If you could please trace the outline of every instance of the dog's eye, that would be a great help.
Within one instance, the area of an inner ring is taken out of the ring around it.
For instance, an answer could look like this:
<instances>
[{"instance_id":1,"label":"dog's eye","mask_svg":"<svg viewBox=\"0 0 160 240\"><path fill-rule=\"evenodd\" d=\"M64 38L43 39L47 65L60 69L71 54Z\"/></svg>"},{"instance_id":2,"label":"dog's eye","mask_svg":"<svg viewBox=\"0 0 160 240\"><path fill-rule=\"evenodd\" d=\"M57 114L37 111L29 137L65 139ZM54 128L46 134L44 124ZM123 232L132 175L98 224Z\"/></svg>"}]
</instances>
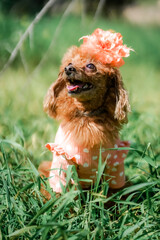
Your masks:
<instances>
[{"instance_id":1,"label":"dog's eye","mask_svg":"<svg viewBox=\"0 0 160 240\"><path fill-rule=\"evenodd\" d=\"M96 70L96 68L94 64L90 63L86 65L86 67L92 70Z\"/></svg>"}]
</instances>

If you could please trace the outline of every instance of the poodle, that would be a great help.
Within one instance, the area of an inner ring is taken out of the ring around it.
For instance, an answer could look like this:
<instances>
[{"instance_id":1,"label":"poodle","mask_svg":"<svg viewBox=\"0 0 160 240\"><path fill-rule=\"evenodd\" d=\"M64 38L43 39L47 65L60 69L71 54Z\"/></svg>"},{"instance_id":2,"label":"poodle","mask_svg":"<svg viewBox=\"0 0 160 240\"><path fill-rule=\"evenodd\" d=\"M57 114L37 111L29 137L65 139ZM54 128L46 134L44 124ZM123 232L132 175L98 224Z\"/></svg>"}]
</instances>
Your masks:
<instances>
[{"instance_id":1,"label":"poodle","mask_svg":"<svg viewBox=\"0 0 160 240\"><path fill-rule=\"evenodd\" d=\"M58 193L62 191L62 186L66 185L66 170L71 165L75 165L80 180L80 184L83 189L88 189L91 184L95 182L98 169L98 165L100 154L103 164L105 161L104 175L111 189L119 189L125 185L124 160L128 151L124 148L129 147L129 141L120 141L119 136L119 132L123 124L127 122L127 114L130 110L130 105L128 99L128 95L124 87L119 69L124 63L123 57L128 57L129 53L132 49L123 44L121 33L116 33L112 31L104 31L100 29L96 29L91 35L82 37L83 41L80 47L72 46L63 57L58 78L50 87L44 101L44 109L50 117L57 119L61 122L54 143L49 143L45 146L53 153L53 162L42 162L38 170L41 174L49 178L49 182L52 189ZM86 181L83 179L90 179L90 181Z\"/></svg>"}]
</instances>

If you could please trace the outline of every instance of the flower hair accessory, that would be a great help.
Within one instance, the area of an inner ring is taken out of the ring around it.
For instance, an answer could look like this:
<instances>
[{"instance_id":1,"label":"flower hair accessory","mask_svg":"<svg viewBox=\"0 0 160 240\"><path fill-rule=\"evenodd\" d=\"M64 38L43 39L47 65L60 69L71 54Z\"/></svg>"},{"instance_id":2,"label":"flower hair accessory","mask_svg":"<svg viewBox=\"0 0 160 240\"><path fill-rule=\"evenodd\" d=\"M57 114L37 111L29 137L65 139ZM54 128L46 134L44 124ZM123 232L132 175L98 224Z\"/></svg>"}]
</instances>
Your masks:
<instances>
[{"instance_id":1,"label":"flower hair accessory","mask_svg":"<svg viewBox=\"0 0 160 240\"><path fill-rule=\"evenodd\" d=\"M93 34L88 36L84 36L79 40L83 39L83 44L82 42L81 48L87 52L96 59L103 63L104 64L108 64L112 66L113 67L121 67L124 63L123 57L128 57L130 53L130 51L133 51L133 49L129 48L125 45L123 45L122 35L120 33L116 33L112 31L102 31L104 30L98 28L92 33Z\"/></svg>"}]
</instances>

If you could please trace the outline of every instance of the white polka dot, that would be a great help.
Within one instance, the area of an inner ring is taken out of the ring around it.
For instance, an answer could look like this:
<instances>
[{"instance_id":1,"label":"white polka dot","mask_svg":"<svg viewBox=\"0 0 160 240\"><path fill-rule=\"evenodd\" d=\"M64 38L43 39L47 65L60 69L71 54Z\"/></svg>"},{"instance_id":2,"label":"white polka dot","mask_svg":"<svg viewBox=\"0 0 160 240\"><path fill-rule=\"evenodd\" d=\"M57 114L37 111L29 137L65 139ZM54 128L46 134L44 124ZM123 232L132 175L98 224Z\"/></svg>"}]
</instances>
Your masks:
<instances>
[{"instance_id":1,"label":"white polka dot","mask_svg":"<svg viewBox=\"0 0 160 240\"><path fill-rule=\"evenodd\" d=\"M60 183L57 183L56 186L56 188L59 188L60 187Z\"/></svg>"},{"instance_id":2,"label":"white polka dot","mask_svg":"<svg viewBox=\"0 0 160 240\"><path fill-rule=\"evenodd\" d=\"M107 169L110 169L110 167L111 166L107 165Z\"/></svg>"},{"instance_id":3,"label":"white polka dot","mask_svg":"<svg viewBox=\"0 0 160 240\"><path fill-rule=\"evenodd\" d=\"M55 154L53 158L53 161L56 163L58 161L57 154L53 153Z\"/></svg>"},{"instance_id":4,"label":"white polka dot","mask_svg":"<svg viewBox=\"0 0 160 240\"><path fill-rule=\"evenodd\" d=\"M78 161L80 159L80 155L78 154L76 154L75 157Z\"/></svg>"},{"instance_id":5,"label":"white polka dot","mask_svg":"<svg viewBox=\"0 0 160 240\"><path fill-rule=\"evenodd\" d=\"M121 146L125 146L125 144L124 143L120 143Z\"/></svg>"},{"instance_id":6,"label":"white polka dot","mask_svg":"<svg viewBox=\"0 0 160 240\"><path fill-rule=\"evenodd\" d=\"M111 183L115 185L118 183L114 180L112 180Z\"/></svg>"},{"instance_id":7,"label":"white polka dot","mask_svg":"<svg viewBox=\"0 0 160 240\"><path fill-rule=\"evenodd\" d=\"M111 154L108 154L107 157L107 159L111 158Z\"/></svg>"},{"instance_id":8,"label":"white polka dot","mask_svg":"<svg viewBox=\"0 0 160 240\"><path fill-rule=\"evenodd\" d=\"M117 170L117 168L112 168L112 172L116 172Z\"/></svg>"},{"instance_id":9,"label":"white polka dot","mask_svg":"<svg viewBox=\"0 0 160 240\"><path fill-rule=\"evenodd\" d=\"M89 151L86 147L85 149L84 147L83 152L88 153L89 153Z\"/></svg>"},{"instance_id":10,"label":"white polka dot","mask_svg":"<svg viewBox=\"0 0 160 240\"><path fill-rule=\"evenodd\" d=\"M66 148L67 151L71 151L72 150L72 146L71 145L67 145Z\"/></svg>"},{"instance_id":11,"label":"white polka dot","mask_svg":"<svg viewBox=\"0 0 160 240\"><path fill-rule=\"evenodd\" d=\"M105 152L105 148L103 148L102 147L101 152Z\"/></svg>"},{"instance_id":12,"label":"white polka dot","mask_svg":"<svg viewBox=\"0 0 160 240\"><path fill-rule=\"evenodd\" d=\"M120 176L122 177L124 173L125 172L120 172L119 175Z\"/></svg>"},{"instance_id":13,"label":"white polka dot","mask_svg":"<svg viewBox=\"0 0 160 240\"><path fill-rule=\"evenodd\" d=\"M125 158L126 156L125 152L124 154L123 152L122 158Z\"/></svg>"},{"instance_id":14,"label":"white polka dot","mask_svg":"<svg viewBox=\"0 0 160 240\"><path fill-rule=\"evenodd\" d=\"M84 163L83 166L84 167L88 167L90 165L88 163Z\"/></svg>"},{"instance_id":15,"label":"white polka dot","mask_svg":"<svg viewBox=\"0 0 160 240\"><path fill-rule=\"evenodd\" d=\"M94 160L98 159L98 156L94 156L93 155L92 160Z\"/></svg>"},{"instance_id":16,"label":"white polka dot","mask_svg":"<svg viewBox=\"0 0 160 240\"><path fill-rule=\"evenodd\" d=\"M97 169L93 169L90 171L94 172L98 170Z\"/></svg>"},{"instance_id":17,"label":"white polka dot","mask_svg":"<svg viewBox=\"0 0 160 240\"><path fill-rule=\"evenodd\" d=\"M114 155L114 159L117 159L117 155Z\"/></svg>"},{"instance_id":18,"label":"white polka dot","mask_svg":"<svg viewBox=\"0 0 160 240\"><path fill-rule=\"evenodd\" d=\"M116 144L115 143L114 148L118 148L118 145Z\"/></svg>"},{"instance_id":19,"label":"white polka dot","mask_svg":"<svg viewBox=\"0 0 160 240\"><path fill-rule=\"evenodd\" d=\"M119 165L119 162L116 162L112 165L117 166Z\"/></svg>"},{"instance_id":20,"label":"white polka dot","mask_svg":"<svg viewBox=\"0 0 160 240\"><path fill-rule=\"evenodd\" d=\"M93 176L90 176L90 178L94 179L95 178L94 174Z\"/></svg>"}]
</instances>

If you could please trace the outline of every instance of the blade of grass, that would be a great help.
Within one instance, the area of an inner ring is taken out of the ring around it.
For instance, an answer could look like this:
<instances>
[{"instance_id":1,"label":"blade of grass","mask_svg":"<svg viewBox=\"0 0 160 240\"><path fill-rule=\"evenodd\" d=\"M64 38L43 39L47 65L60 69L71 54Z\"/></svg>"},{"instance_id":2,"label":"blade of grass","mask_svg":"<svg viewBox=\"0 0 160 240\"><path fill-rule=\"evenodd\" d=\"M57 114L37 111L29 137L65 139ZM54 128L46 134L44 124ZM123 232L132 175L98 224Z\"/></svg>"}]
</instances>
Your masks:
<instances>
[{"instance_id":1,"label":"blade of grass","mask_svg":"<svg viewBox=\"0 0 160 240\"><path fill-rule=\"evenodd\" d=\"M101 149L100 147L99 161L98 164L98 171L97 178L95 183L95 187L96 191L97 192L100 181L104 171L106 164L106 160L103 164L102 162L102 158Z\"/></svg>"},{"instance_id":2,"label":"blade of grass","mask_svg":"<svg viewBox=\"0 0 160 240\"><path fill-rule=\"evenodd\" d=\"M30 160L31 159L27 158L28 161L34 174L37 178L40 176L38 171L34 165Z\"/></svg>"},{"instance_id":3,"label":"blade of grass","mask_svg":"<svg viewBox=\"0 0 160 240\"><path fill-rule=\"evenodd\" d=\"M135 231L139 228L142 226L140 225L143 225L146 221L146 219L145 219L141 221L132 226L127 228L123 233L122 235L122 239L124 239L129 236L129 235Z\"/></svg>"},{"instance_id":4,"label":"blade of grass","mask_svg":"<svg viewBox=\"0 0 160 240\"><path fill-rule=\"evenodd\" d=\"M8 236L9 238L21 236L26 232L27 232L33 229L37 228L37 226L35 225L31 226L30 226L22 228L18 230L17 230L9 235Z\"/></svg>"},{"instance_id":5,"label":"blade of grass","mask_svg":"<svg viewBox=\"0 0 160 240\"><path fill-rule=\"evenodd\" d=\"M45 204L37 213L29 223L28 226L29 226L42 214L48 211L53 205L53 203L54 205L57 200L56 198L54 199L52 199L45 203Z\"/></svg>"},{"instance_id":6,"label":"blade of grass","mask_svg":"<svg viewBox=\"0 0 160 240\"><path fill-rule=\"evenodd\" d=\"M124 196L122 195L126 195L132 192L142 189L146 187L149 187L153 185L153 186L159 183L157 182L159 181L152 181L154 182L150 182L138 184L127 188L123 190L121 195Z\"/></svg>"},{"instance_id":7,"label":"blade of grass","mask_svg":"<svg viewBox=\"0 0 160 240\"><path fill-rule=\"evenodd\" d=\"M114 199L112 200L116 203L120 203L125 205L129 205L140 206L138 205L140 204L129 201L126 201Z\"/></svg>"},{"instance_id":8,"label":"blade of grass","mask_svg":"<svg viewBox=\"0 0 160 240\"><path fill-rule=\"evenodd\" d=\"M13 141L5 139L0 139L0 144L3 144L7 145L12 148L12 147L17 150L18 150L22 153L24 154L25 153L26 154L27 153L26 150L22 147L23 146Z\"/></svg>"}]
</instances>

